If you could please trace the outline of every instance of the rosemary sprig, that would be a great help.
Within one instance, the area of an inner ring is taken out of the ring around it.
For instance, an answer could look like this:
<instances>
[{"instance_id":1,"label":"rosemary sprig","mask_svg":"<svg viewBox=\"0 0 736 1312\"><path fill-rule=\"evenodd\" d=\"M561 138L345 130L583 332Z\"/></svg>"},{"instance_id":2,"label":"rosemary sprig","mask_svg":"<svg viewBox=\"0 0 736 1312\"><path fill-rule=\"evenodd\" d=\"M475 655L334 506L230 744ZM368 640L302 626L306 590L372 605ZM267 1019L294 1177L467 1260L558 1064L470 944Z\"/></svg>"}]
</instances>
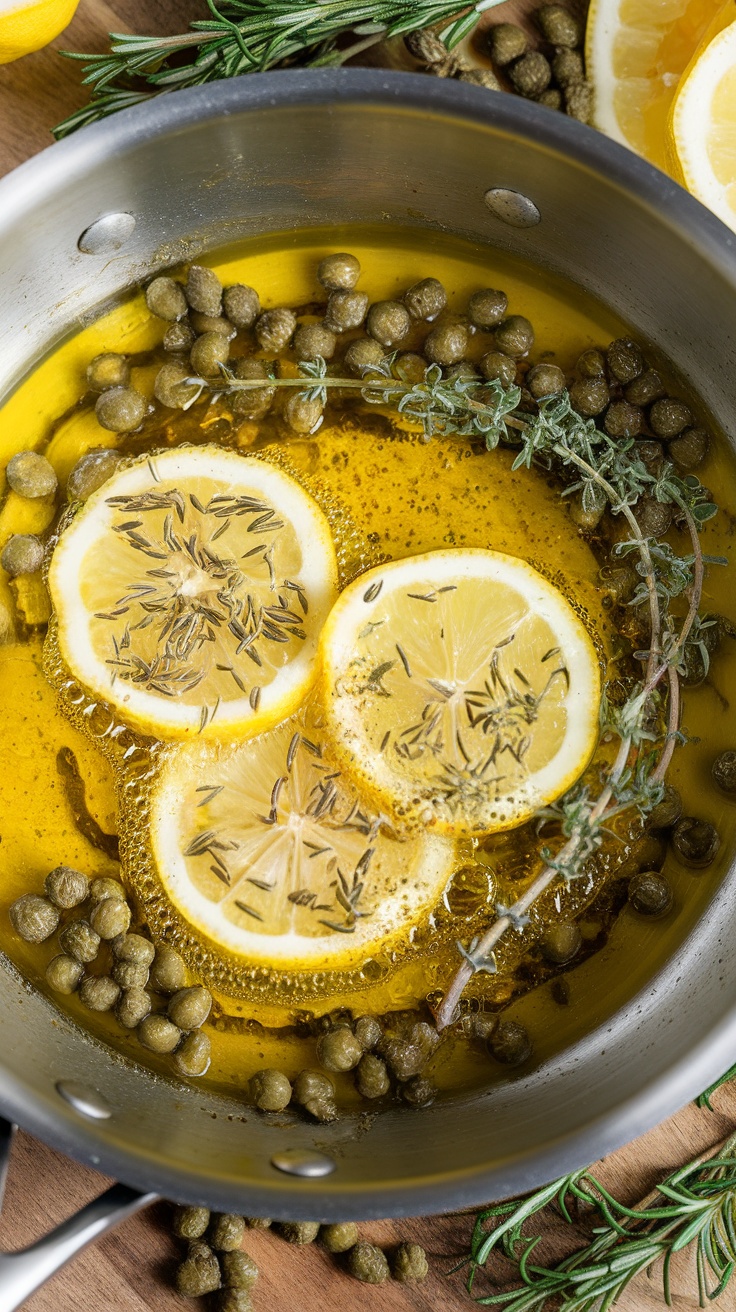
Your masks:
<instances>
[{"instance_id":1,"label":"rosemary sprig","mask_svg":"<svg viewBox=\"0 0 736 1312\"><path fill-rule=\"evenodd\" d=\"M380 41L444 22L441 37L450 50L474 28L481 14L502 0L479 0L465 4L457 0L221 0L206 0L211 18L191 23L188 32L166 37L111 33L111 46L108 54L62 52L69 58L84 61L83 84L92 87L91 102L53 129L57 140L85 125L141 101L166 92L252 72L295 66L339 66Z\"/></svg>"}]
</instances>

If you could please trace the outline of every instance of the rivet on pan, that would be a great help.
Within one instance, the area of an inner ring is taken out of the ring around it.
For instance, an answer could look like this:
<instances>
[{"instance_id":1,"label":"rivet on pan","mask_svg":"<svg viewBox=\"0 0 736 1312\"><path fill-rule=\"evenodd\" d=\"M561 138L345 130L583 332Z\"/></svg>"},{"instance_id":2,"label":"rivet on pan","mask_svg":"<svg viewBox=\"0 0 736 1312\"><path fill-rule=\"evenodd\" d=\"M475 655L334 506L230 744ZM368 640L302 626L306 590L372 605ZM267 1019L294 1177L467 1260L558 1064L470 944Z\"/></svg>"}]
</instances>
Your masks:
<instances>
[{"instance_id":1,"label":"rivet on pan","mask_svg":"<svg viewBox=\"0 0 736 1312\"><path fill-rule=\"evenodd\" d=\"M105 1120L111 1118L112 1110L104 1097L98 1091L75 1080L59 1080L56 1084L56 1091L79 1115L92 1120Z\"/></svg>"},{"instance_id":2,"label":"rivet on pan","mask_svg":"<svg viewBox=\"0 0 736 1312\"><path fill-rule=\"evenodd\" d=\"M292 1148L276 1153L271 1159L271 1165L277 1170L297 1177L314 1179L324 1177L331 1174L336 1168L336 1163L329 1157L315 1150L296 1148Z\"/></svg>"},{"instance_id":3,"label":"rivet on pan","mask_svg":"<svg viewBox=\"0 0 736 1312\"><path fill-rule=\"evenodd\" d=\"M78 249L83 253L95 255L106 255L118 250L128 241L136 226L136 218L125 211L103 215L90 225L81 235L78 240Z\"/></svg>"},{"instance_id":4,"label":"rivet on pan","mask_svg":"<svg viewBox=\"0 0 736 1312\"><path fill-rule=\"evenodd\" d=\"M509 226L520 228L535 226L541 221L540 211L531 199L519 192L505 188L491 188L485 194L484 199L487 206L494 216Z\"/></svg>"}]
</instances>

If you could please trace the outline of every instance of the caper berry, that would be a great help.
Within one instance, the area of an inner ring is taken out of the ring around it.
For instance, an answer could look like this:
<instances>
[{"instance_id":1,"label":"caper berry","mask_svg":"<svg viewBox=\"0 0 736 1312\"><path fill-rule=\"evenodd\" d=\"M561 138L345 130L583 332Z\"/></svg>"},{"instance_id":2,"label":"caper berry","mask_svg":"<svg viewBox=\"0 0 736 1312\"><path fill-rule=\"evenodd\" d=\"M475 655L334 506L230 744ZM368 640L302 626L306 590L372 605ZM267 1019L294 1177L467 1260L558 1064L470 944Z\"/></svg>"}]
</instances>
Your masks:
<instances>
[{"instance_id":1,"label":"caper berry","mask_svg":"<svg viewBox=\"0 0 736 1312\"><path fill-rule=\"evenodd\" d=\"M331 330L337 333L342 333L358 328L363 324L368 310L369 298L367 294L358 291L338 289L330 293L327 304L325 323Z\"/></svg>"},{"instance_id":2,"label":"caper berry","mask_svg":"<svg viewBox=\"0 0 736 1312\"><path fill-rule=\"evenodd\" d=\"M141 967L150 968L156 951L152 942L141 935L134 933L126 933L112 941L111 945L114 955L118 961L133 963Z\"/></svg>"},{"instance_id":3,"label":"caper berry","mask_svg":"<svg viewBox=\"0 0 736 1312\"><path fill-rule=\"evenodd\" d=\"M404 303L410 315L414 319L431 322L440 314L447 304L447 293L442 283L435 278L430 277L419 281L411 286L404 295Z\"/></svg>"},{"instance_id":4,"label":"caper berry","mask_svg":"<svg viewBox=\"0 0 736 1312\"><path fill-rule=\"evenodd\" d=\"M82 1003L90 1010L98 1012L105 1012L112 1009L120 996L120 987L110 976L89 976L83 980L79 989L79 996Z\"/></svg>"},{"instance_id":5,"label":"caper berry","mask_svg":"<svg viewBox=\"0 0 736 1312\"><path fill-rule=\"evenodd\" d=\"M321 1065L326 1069L332 1071L348 1071L355 1068L363 1055L362 1045L350 1029L341 1026L326 1034L322 1035L317 1044L317 1057Z\"/></svg>"},{"instance_id":6,"label":"caper berry","mask_svg":"<svg viewBox=\"0 0 736 1312\"><path fill-rule=\"evenodd\" d=\"M372 368L381 364L384 358L384 351L381 345L372 339L363 338L353 341L347 348L344 359L346 366L353 376L361 377Z\"/></svg>"},{"instance_id":7,"label":"caper berry","mask_svg":"<svg viewBox=\"0 0 736 1312\"><path fill-rule=\"evenodd\" d=\"M14 534L8 540L0 556L0 563L9 576L13 578L23 575L36 573L42 566L44 555L44 549L41 540L34 535L26 534Z\"/></svg>"},{"instance_id":8,"label":"caper berry","mask_svg":"<svg viewBox=\"0 0 736 1312\"><path fill-rule=\"evenodd\" d=\"M591 378L575 382L570 389L570 398L573 408L584 417L594 417L601 413L610 402L610 394L608 386L604 378Z\"/></svg>"},{"instance_id":9,"label":"caper berry","mask_svg":"<svg viewBox=\"0 0 736 1312\"><path fill-rule=\"evenodd\" d=\"M526 376L525 383L535 400L550 396L556 395L564 391L566 384L565 375L559 367L551 364L543 363L533 367Z\"/></svg>"},{"instance_id":10,"label":"caper berry","mask_svg":"<svg viewBox=\"0 0 736 1312\"><path fill-rule=\"evenodd\" d=\"M717 787L726 794L736 794L736 751L726 750L719 754L714 760L711 771L713 780Z\"/></svg>"},{"instance_id":11,"label":"caper berry","mask_svg":"<svg viewBox=\"0 0 736 1312\"><path fill-rule=\"evenodd\" d=\"M186 300L193 310L210 315L219 316L221 311L223 289L219 278L214 271L206 267L194 264L190 268L185 289Z\"/></svg>"},{"instance_id":12,"label":"caper berry","mask_svg":"<svg viewBox=\"0 0 736 1312\"><path fill-rule=\"evenodd\" d=\"M108 898L117 898L125 901L126 895L124 887L120 882L109 877L98 877L91 883L89 891L89 897L94 905Z\"/></svg>"},{"instance_id":13,"label":"caper berry","mask_svg":"<svg viewBox=\"0 0 736 1312\"><path fill-rule=\"evenodd\" d=\"M61 909L71 909L81 904L89 895L89 881L85 875L70 867L60 865L53 869L46 877L44 885L46 893L54 904Z\"/></svg>"},{"instance_id":14,"label":"caper berry","mask_svg":"<svg viewBox=\"0 0 736 1312\"><path fill-rule=\"evenodd\" d=\"M550 109L556 111L561 111L563 102L562 92L556 87L549 87L537 97L537 103Z\"/></svg>"},{"instance_id":15,"label":"caper berry","mask_svg":"<svg viewBox=\"0 0 736 1312\"><path fill-rule=\"evenodd\" d=\"M250 1291L245 1288L226 1288L220 1290L216 1295L214 1305L216 1312L254 1312Z\"/></svg>"},{"instance_id":16,"label":"caper berry","mask_svg":"<svg viewBox=\"0 0 736 1312\"><path fill-rule=\"evenodd\" d=\"M427 363L423 357L414 352L405 352L398 356L394 365L394 374L403 381L412 384L424 381L426 375Z\"/></svg>"},{"instance_id":17,"label":"caper berry","mask_svg":"<svg viewBox=\"0 0 736 1312\"><path fill-rule=\"evenodd\" d=\"M364 1016L358 1018L355 1023L354 1028L355 1035L362 1048L366 1051L375 1047L382 1037L382 1028L380 1023L374 1016Z\"/></svg>"},{"instance_id":18,"label":"caper berry","mask_svg":"<svg viewBox=\"0 0 736 1312\"><path fill-rule=\"evenodd\" d=\"M191 1241L200 1239L205 1233L210 1221L210 1210L204 1207L186 1206L175 1206L173 1211L172 1226L173 1233L179 1238Z\"/></svg>"},{"instance_id":19,"label":"caper berry","mask_svg":"<svg viewBox=\"0 0 736 1312\"><path fill-rule=\"evenodd\" d=\"M215 1214L211 1220L208 1237L209 1244L215 1251L231 1252L239 1249L243 1241L245 1230L245 1221L241 1215L233 1214Z\"/></svg>"},{"instance_id":20,"label":"caper berry","mask_svg":"<svg viewBox=\"0 0 736 1312\"><path fill-rule=\"evenodd\" d=\"M293 348L298 360L315 361L320 357L326 361L331 360L335 352L336 346L336 337L334 332L322 324L302 324L297 328L294 338Z\"/></svg>"},{"instance_id":21,"label":"caper berry","mask_svg":"<svg viewBox=\"0 0 736 1312\"><path fill-rule=\"evenodd\" d=\"M649 415L649 421L652 429L657 436L665 440L677 437L693 423L691 411L685 404L677 399L666 397L653 403Z\"/></svg>"},{"instance_id":22,"label":"caper berry","mask_svg":"<svg viewBox=\"0 0 736 1312\"><path fill-rule=\"evenodd\" d=\"M150 985L155 991L165 994L173 994L185 987L187 973L184 961L180 954L167 945L161 944L156 948L155 955L150 975Z\"/></svg>"},{"instance_id":23,"label":"caper berry","mask_svg":"<svg viewBox=\"0 0 736 1312\"><path fill-rule=\"evenodd\" d=\"M552 71L555 80L560 87L567 88L584 80L584 67L582 53L578 50L566 47L560 47L556 52L552 61Z\"/></svg>"},{"instance_id":24,"label":"caper berry","mask_svg":"<svg viewBox=\"0 0 736 1312\"><path fill-rule=\"evenodd\" d=\"M530 1057L532 1050L532 1045L526 1029L519 1022L509 1021L500 1021L490 1038L488 1044L489 1053L495 1060L505 1065L514 1067L520 1065Z\"/></svg>"},{"instance_id":25,"label":"caper berry","mask_svg":"<svg viewBox=\"0 0 736 1312\"><path fill-rule=\"evenodd\" d=\"M235 327L229 320L222 316L207 315L193 310L189 317L189 323L197 336L202 336L209 333L214 333L223 336L230 342L236 335L237 331Z\"/></svg>"},{"instance_id":26,"label":"caper berry","mask_svg":"<svg viewBox=\"0 0 736 1312\"><path fill-rule=\"evenodd\" d=\"M508 305L506 294L502 291L489 288L485 288L477 291L471 295L468 305L468 317L473 325L483 330L489 330L495 328L503 321Z\"/></svg>"},{"instance_id":27,"label":"caper berry","mask_svg":"<svg viewBox=\"0 0 736 1312\"><path fill-rule=\"evenodd\" d=\"M388 1093L390 1088L390 1081L385 1061L373 1053L364 1053L359 1062L356 1071L356 1087L361 1096L368 1099L372 1099L382 1097Z\"/></svg>"},{"instance_id":28,"label":"caper berry","mask_svg":"<svg viewBox=\"0 0 736 1312\"><path fill-rule=\"evenodd\" d=\"M669 784L665 784L662 798L651 810L646 821L646 826L648 830L656 831L673 827L680 818L682 811L682 799L677 789Z\"/></svg>"},{"instance_id":29,"label":"caper berry","mask_svg":"<svg viewBox=\"0 0 736 1312\"><path fill-rule=\"evenodd\" d=\"M137 430L142 424L148 409L148 404L144 396L132 387L116 387L100 394L95 406L95 412L99 425L109 431L125 433Z\"/></svg>"},{"instance_id":30,"label":"caper berry","mask_svg":"<svg viewBox=\"0 0 736 1312\"><path fill-rule=\"evenodd\" d=\"M620 400L612 402L609 406L604 419L604 427L609 436L625 438L637 436L642 431L644 424L644 415L640 408L632 405L626 401Z\"/></svg>"},{"instance_id":31,"label":"caper berry","mask_svg":"<svg viewBox=\"0 0 736 1312\"><path fill-rule=\"evenodd\" d=\"M665 915L672 908L673 898L669 880L658 871L643 871L633 876L628 883L628 900L631 906L638 914L652 918Z\"/></svg>"},{"instance_id":32,"label":"caper berry","mask_svg":"<svg viewBox=\"0 0 736 1312\"><path fill-rule=\"evenodd\" d=\"M320 1242L329 1253L336 1254L347 1252L358 1242L359 1234L357 1226L354 1222L339 1222L335 1223L322 1225L319 1235Z\"/></svg>"},{"instance_id":33,"label":"caper berry","mask_svg":"<svg viewBox=\"0 0 736 1312\"><path fill-rule=\"evenodd\" d=\"M369 309L366 321L366 332L386 348L392 348L407 336L411 327L411 317L405 305L397 301L387 300L372 304Z\"/></svg>"},{"instance_id":34,"label":"caper berry","mask_svg":"<svg viewBox=\"0 0 736 1312\"><path fill-rule=\"evenodd\" d=\"M690 428L668 443L668 455L682 471L688 472L698 467L704 461L708 454L710 446L710 439L708 433L704 430L696 428Z\"/></svg>"},{"instance_id":35,"label":"caper berry","mask_svg":"<svg viewBox=\"0 0 736 1312\"><path fill-rule=\"evenodd\" d=\"M293 1087L293 1099L317 1120L324 1123L335 1120L337 1116L334 1091L331 1081L322 1072L311 1070L304 1070L297 1075Z\"/></svg>"},{"instance_id":36,"label":"caper berry","mask_svg":"<svg viewBox=\"0 0 736 1312\"><path fill-rule=\"evenodd\" d=\"M522 358L528 354L534 343L534 330L529 320L523 316L517 315L511 315L496 328L494 335L495 346L497 350L515 359Z\"/></svg>"},{"instance_id":37,"label":"caper berry","mask_svg":"<svg viewBox=\"0 0 736 1312\"><path fill-rule=\"evenodd\" d=\"M147 966L127 961L116 961L111 970L111 976L122 989L127 991L144 989L148 981L149 971Z\"/></svg>"},{"instance_id":38,"label":"caper berry","mask_svg":"<svg viewBox=\"0 0 736 1312\"><path fill-rule=\"evenodd\" d=\"M551 64L540 51L530 50L508 66L508 76L514 88L518 93L526 98L535 99L543 93L549 86L552 76Z\"/></svg>"},{"instance_id":39,"label":"caper berry","mask_svg":"<svg viewBox=\"0 0 736 1312\"><path fill-rule=\"evenodd\" d=\"M20 496L30 499L52 496L56 491L58 484L57 476L50 462L43 456L33 451L18 452L11 458L6 467L6 478L9 487Z\"/></svg>"},{"instance_id":40,"label":"caper berry","mask_svg":"<svg viewBox=\"0 0 736 1312\"><path fill-rule=\"evenodd\" d=\"M249 1082L249 1088L250 1096L255 1106L260 1110L270 1112L279 1112L285 1109L291 1100L292 1092L290 1081L284 1073L276 1069L269 1068L258 1072L252 1076Z\"/></svg>"},{"instance_id":41,"label":"caper berry","mask_svg":"<svg viewBox=\"0 0 736 1312\"><path fill-rule=\"evenodd\" d=\"M134 988L122 992L115 1006L116 1019L125 1028L133 1030L151 1013L151 997L143 988Z\"/></svg>"},{"instance_id":42,"label":"caper berry","mask_svg":"<svg viewBox=\"0 0 736 1312\"><path fill-rule=\"evenodd\" d=\"M263 418L271 407L275 391L272 385L234 392L229 399L233 415L236 419L248 419L255 420ZM234 370L236 378L250 380L268 380L268 372L263 362L250 357L239 359Z\"/></svg>"},{"instance_id":43,"label":"caper berry","mask_svg":"<svg viewBox=\"0 0 736 1312\"><path fill-rule=\"evenodd\" d=\"M417 1074L401 1085L401 1096L408 1105L414 1107L421 1107L430 1105L435 1099L437 1095L437 1090L433 1083L425 1077Z\"/></svg>"},{"instance_id":44,"label":"caper berry","mask_svg":"<svg viewBox=\"0 0 736 1312\"><path fill-rule=\"evenodd\" d=\"M275 1227L281 1237L289 1243L302 1246L314 1242L319 1234L320 1226L319 1222L303 1221L278 1222Z\"/></svg>"},{"instance_id":45,"label":"caper berry","mask_svg":"<svg viewBox=\"0 0 736 1312\"><path fill-rule=\"evenodd\" d=\"M566 114L578 121L587 124L591 124L593 112L593 89L591 84L585 81L566 86L564 96Z\"/></svg>"},{"instance_id":46,"label":"caper berry","mask_svg":"<svg viewBox=\"0 0 736 1312\"><path fill-rule=\"evenodd\" d=\"M164 1054L172 1053L178 1045L182 1037L182 1032L172 1021L162 1014L158 1013L152 1013L145 1017L137 1027L137 1034L140 1044L155 1053Z\"/></svg>"},{"instance_id":47,"label":"caper berry","mask_svg":"<svg viewBox=\"0 0 736 1312\"><path fill-rule=\"evenodd\" d=\"M576 924L562 921L549 925L539 940L542 953L546 960L553 964L560 965L566 964L573 959L580 949L582 940L580 930Z\"/></svg>"},{"instance_id":48,"label":"caper berry","mask_svg":"<svg viewBox=\"0 0 736 1312\"><path fill-rule=\"evenodd\" d=\"M391 1271L393 1278L402 1283L411 1283L423 1280L428 1276L429 1266L425 1250L421 1245L410 1242L401 1242L393 1253L391 1260Z\"/></svg>"},{"instance_id":49,"label":"caper berry","mask_svg":"<svg viewBox=\"0 0 736 1312\"><path fill-rule=\"evenodd\" d=\"M195 333L190 325L184 322L178 322L170 325L163 337L163 346L166 352L188 354L195 339Z\"/></svg>"},{"instance_id":50,"label":"caper berry","mask_svg":"<svg viewBox=\"0 0 736 1312\"><path fill-rule=\"evenodd\" d=\"M558 47L574 48L580 44L582 37L580 25L574 16L565 6L553 3L541 5L534 13L535 20L545 40L551 44Z\"/></svg>"},{"instance_id":51,"label":"caper berry","mask_svg":"<svg viewBox=\"0 0 736 1312\"><path fill-rule=\"evenodd\" d=\"M229 358L230 346L227 337L219 333L213 332L207 332L195 340L190 353L190 363L195 374L204 377L216 377L221 373L220 366L226 364ZM163 368L173 368L169 365Z\"/></svg>"},{"instance_id":52,"label":"caper berry","mask_svg":"<svg viewBox=\"0 0 736 1312\"><path fill-rule=\"evenodd\" d=\"M297 326L297 320L293 311L285 307L279 307L262 313L256 322L255 329L256 337L259 345L262 350L276 354L284 350L289 344Z\"/></svg>"},{"instance_id":53,"label":"caper berry","mask_svg":"<svg viewBox=\"0 0 736 1312\"><path fill-rule=\"evenodd\" d=\"M226 317L237 329L248 329L252 328L260 312L260 300L257 292L251 286L236 284L225 288L223 294L223 309Z\"/></svg>"},{"instance_id":54,"label":"caper berry","mask_svg":"<svg viewBox=\"0 0 736 1312\"><path fill-rule=\"evenodd\" d=\"M88 964L95 960L100 950L101 940L99 935L86 920L79 920L68 923L62 930L59 937L59 943L64 952L72 956L81 963Z\"/></svg>"},{"instance_id":55,"label":"caper berry","mask_svg":"<svg viewBox=\"0 0 736 1312\"><path fill-rule=\"evenodd\" d=\"M25 941L33 943L41 943L50 937L58 927L60 916L59 910L49 899L33 894L26 894L14 901L9 908L9 917L14 930Z\"/></svg>"},{"instance_id":56,"label":"caper berry","mask_svg":"<svg viewBox=\"0 0 736 1312\"><path fill-rule=\"evenodd\" d=\"M635 442L632 452L644 465L647 471L655 475L660 471L664 458L664 448L660 442L647 439L642 439Z\"/></svg>"},{"instance_id":57,"label":"caper berry","mask_svg":"<svg viewBox=\"0 0 736 1312\"><path fill-rule=\"evenodd\" d=\"M360 263L354 255L344 252L339 252L324 257L317 267L317 279L327 291L345 290L352 290L356 285L360 275Z\"/></svg>"},{"instance_id":58,"label":"caper berry","mask_svg":"<svg viewBox=\"0 0 736 1312\"><path fill-rule=\"evenodd\" d=\"M296 432L306 435L314 434L322 424L323 416L323 401L318 397L310 397L306 393L294 392L288 399L284 408L284 417L291 428Z\"/></svg>"},{"instance_id":59,"label":"caper berry","mask_svg":"<svg viewBox=\"0 0 736 1312\"><path fill-rule=\"evenodd\" d=\"M167 1015L181 1030L186 1031L197 1029L203 1025L209 1016L212 1005L212 995L204 986L195 986L178 990L171 998L168 1004Z\"/></svg>"},{"instance_id":60,"label":"caper berry","mask_svg":"<svg viewBox=\"0 0 736 1312\"><path fill-rule=\"evenodd\" d=\"M92 390L100 393L115 387L126 387L130 379L130 367L125 357L117 353L107 352L98 355L92 359L86 370L86 379L89 386Z\"/></svg>"},{"instance_id":61,"label":"caper berry","mask_svg":"<svg viewBox=\"0 0 736 1312\"><path fill-rule=\"evenodd\" d=\"M82 455L69 474L66 487L68 501L85 501L114 474L121 460L119 452L112 448L99 448Z\"/></svg>"},{"instance_id":62,"label":"caper berry","mask_svg":"<svg viewBox=\"0 0 736 1312\"><path fill-rule=\"evenodd\" d=\"M665 396L665 389L660 375L656 370L648 368L641 374L626 386L624 394L627 401L638 406L645 406L649 405Z\"/></svg>"},{"instance_id":63,"label":"caper berry","mask_svg":"<svg viewBox=\"0 0 736 1312\"><path fill-rule=\"evenodd\" d=\"M211 1043L208 1035L200 1030L195 1030L185 1036L180 1046L174 1054L174 1064L178 1073L184 1077L191 1078L198 1077L206 1073L209 1067L211 1059Z\"/></svg>"},{"instance_id":64,"label":"caper berry","mask_svg":"<svg viewBox=\"0 0 736 1312\"><path fill-rule=\"evenodd\" d=\"M406 1038L395 1037L385 1039L381 1042L380 1051L392 1072L400 1080L407 1080L420 1072L426 1061L426 1054L419 1044L409 1042Z\"/></svg>"},{"instance_id":65,"label":"caper berry","mask_svg":"<svg viewBox=\"0 0 736 1312\"><path fill-rule=\"evenodd\" d=\"M192 1298L200 1297L219 1289L221 1285L221 1275L217 1257L208 1244L201 1241L195 1241L190 1244L186 1259L177 1268L175 1278L177 1292L183 1297Z\"/></svg>"},{"instance_id":66,"label":"caper berry","mask_svg":"<svg viewBox=\"0 0 736 1312\"><path fill-rule=\"evenodd\" d=\"M619 338L611 342L605 353L608 370L612 378L621 383L628 384L641 375L645 367L644 357L637 343L628 338Z\"/></svg>"},{"instance_id":67,"label":"caper berry","mask_svg":"<svg viewBox=\"0 0 736 1312\"><path fill-rule=\"evenodd\" d=\"M131 919L131 910L127 903L121 899L113 897L104 899L93 907L89 917L92 928L105 940L113 939L128 929Z\"/></svg>"},{"instance_id":68,"label":"caper berry","mask_svg":"<svg viewBox=\"0 0 736 1312\"><path fill-rule=\"evenodd\" d=\"M59 993L67 995L74 993L81 983L84 973L84 966L72 957L65 954L61 954L54 957L46 967L45 978L52 989Z\"/></svg>"},{"instance_id":69,"label":"caper berry","mask_svg":"<svg viewBox=\"0 0 736 1312\"><path fill-rule=\"evenodd\" d=\"M463 360L467 352L469 340L468 330L464 323L456 321L450 321L438 325L430 332L425 342L424 349L425 356L432 363L444 366L450 366Z\"/></svg>"},{"instance_id":70,"label":"caper berry","mask_svg":"<svg viewBox=\"0 0 736 1312\"><path fill-rule=\"evenodd\" d=\"M501 352L493 351L485 354L480 361L480 369L484 377L489 381L499 380L504 388L509 388L514 384L517 370L516 361Z\"/></svg>"},{"instance_id":71,"label":"caper berry","mask_svg":"<svg viewBox=\"0 0 736 1312\"><path fill-rule=\"evenodd\" d=\"M410 32L404 39L405 47L417 61L428 66L440 64L447 60L448 52L447 47L443 42L430 28L423 28Z\"/></svg>"},{"instance_id":72,"label":"caper berry","mask_svg":"<svg viewBox=\"0 0 736 1312\"><path fill-rule=\"evenodd\" d=\"M382 1249L364 1241L359 1241L349 1251L347 1261L347 1269L352 1276L362 1282L372 1284L379 1284L384 1282L390 1274L388 1261Z\"/></svg>"},{"instance_id":73,"label":"caper berry","mask_svg":"<svg viewBox=\"0 0 736 1312\"><path fill-rule=\"evenodd\" d=\"M500 23L489 28L487 35L491 56L495 64L499 67L504 67L525 54L528 47L528 39L524 30L515 24L507 23Z\"/></svg>"},{"instance_id":74,"label":"caper berry","mask_svg":"<svg viewBox=\"0 0 736 1312\"><path fill-rule=\"evenodd\" d=\"M713 862L720 847L720 838L714 825L709 822L692 817L682 817L674 827L671 838L672 846L679 861L690 868L704 868Z\"/></svg>"},{"instance_id":75,"label":"caper berry","mask_svg":"<svg viewBox=\"0 0 736 1312\"><path fill-rule=\"evenodd\" d=\"M163 275L156 278L151 282L146 290L145 296L147 307L157 317L170 321L180 320L187 313L187 299L183 287L171 277Z\"/></svg>"}]
</instances>

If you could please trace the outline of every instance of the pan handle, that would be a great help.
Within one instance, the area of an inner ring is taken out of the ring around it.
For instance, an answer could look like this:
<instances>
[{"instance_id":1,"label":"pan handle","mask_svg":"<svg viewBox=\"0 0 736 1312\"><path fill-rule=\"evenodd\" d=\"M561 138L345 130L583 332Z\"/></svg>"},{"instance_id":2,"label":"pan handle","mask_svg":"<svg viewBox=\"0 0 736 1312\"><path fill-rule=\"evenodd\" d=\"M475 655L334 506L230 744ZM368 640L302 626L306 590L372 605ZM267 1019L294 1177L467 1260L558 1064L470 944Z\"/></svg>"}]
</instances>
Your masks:
<instances>
[{"instance_id":1,"label":"pan handle","mask_svg":"<svg viewBox=\"0 0 736 1312\"><path fill-rule=\"evenodd\" d=\"M13 1312L23 1304L29 1296L82 1249L129 1216L155 1202L158 1196L153 1193L143 1194L123 1184L114 1184L109 1189L26 1249L10 1253L0 1252L0 1312ZM0 1207L3 1199L10 1150L17 1127L0 1118Z\"/></svg>"}]
</instances>

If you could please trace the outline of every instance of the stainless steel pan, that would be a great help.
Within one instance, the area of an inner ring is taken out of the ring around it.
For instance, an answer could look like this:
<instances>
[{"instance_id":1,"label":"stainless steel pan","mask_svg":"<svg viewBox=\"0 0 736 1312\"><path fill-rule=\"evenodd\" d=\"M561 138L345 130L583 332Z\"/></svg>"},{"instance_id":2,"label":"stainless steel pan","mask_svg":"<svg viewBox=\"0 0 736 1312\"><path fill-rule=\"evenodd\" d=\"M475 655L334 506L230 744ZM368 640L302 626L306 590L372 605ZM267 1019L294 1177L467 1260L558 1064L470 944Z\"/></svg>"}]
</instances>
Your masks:
<instances>
[{"instance_id":1,"label":"stainless steel pan","mask_svg":"<svg viewBox=\"0 0 736 1312\"><path fill-rule=\"evenodd\" d=\"M112 118L48 150L0 183L0 391L6 391L57 338L154 269L255 234L313 225L388 222L433 228L515 253L590 290L650 339L707 395L716 421L731 429L736 373L736 259L732 234L662 174L588 128L523 101L457 83L374 71L313 71L250 77L172 95ZM330 1126L275 1127L235 1102L159 1078L114 1056L71 1025L4 962L0 971L0 1110L51 1144L144 1192L273 1217L355 1218L448 1209L519 1192L609 1152L678 1108L732 1062L736 1051L736 877L732 869L675 959L604 1025L540 1068L484 1094L462 1095L417 1114L401 1109L383 1114L360 1132L349 1116ZM10 1309L24 1293L16 1262L16 1292L0 1305ZM110 1206L136 1206L130 1191Z\"/></svg>"}]
</instances>

